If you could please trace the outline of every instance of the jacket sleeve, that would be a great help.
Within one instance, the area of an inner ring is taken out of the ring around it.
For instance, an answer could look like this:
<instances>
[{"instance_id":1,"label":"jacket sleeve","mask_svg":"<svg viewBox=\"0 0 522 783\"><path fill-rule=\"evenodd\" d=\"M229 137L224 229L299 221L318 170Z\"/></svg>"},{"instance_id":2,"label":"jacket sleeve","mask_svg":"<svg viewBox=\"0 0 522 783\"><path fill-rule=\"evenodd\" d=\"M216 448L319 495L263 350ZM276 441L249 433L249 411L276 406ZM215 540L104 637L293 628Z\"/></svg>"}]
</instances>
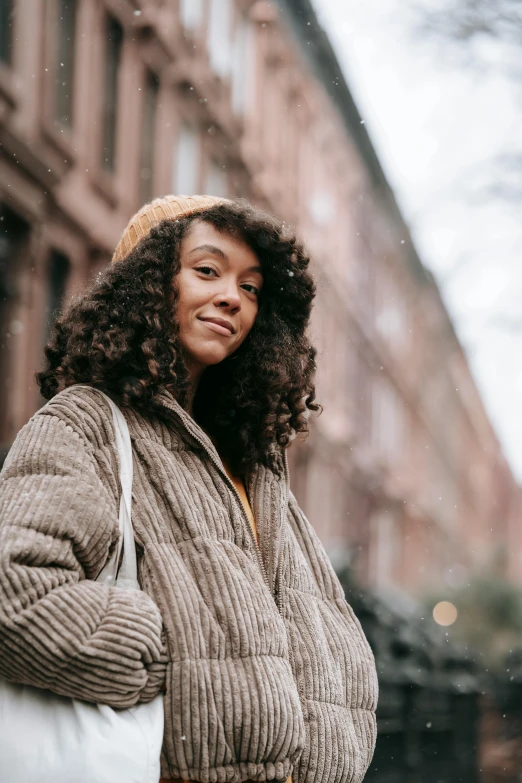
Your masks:
<instances>
[{"instance_id":1,"label":"jacket sleeve","mask_svg":"<svg viewBox=\"0 0 522 783\"><path fill-rule=\"evenodd\" d=\"M166 664L162 641L162 621L158 608L149 596L139 591L128 591L93 581L103 566L119 535L117 506L114 495L98 476L94 447L89 441L59 416L40 412L20 432L9 454L0 479L0 675L11 681L48 689L58 694L121 708L152 699L161 690Z\"/></svg>"}]
</instances>

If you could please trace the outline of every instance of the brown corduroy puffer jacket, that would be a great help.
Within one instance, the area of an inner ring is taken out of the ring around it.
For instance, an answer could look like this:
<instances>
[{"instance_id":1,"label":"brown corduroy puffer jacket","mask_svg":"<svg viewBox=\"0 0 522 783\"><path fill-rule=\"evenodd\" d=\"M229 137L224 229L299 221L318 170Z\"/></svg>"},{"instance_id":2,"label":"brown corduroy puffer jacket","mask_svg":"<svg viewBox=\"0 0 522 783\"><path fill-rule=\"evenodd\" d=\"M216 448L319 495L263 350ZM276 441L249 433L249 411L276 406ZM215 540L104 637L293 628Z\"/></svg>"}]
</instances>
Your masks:
<instances>
[{"instance_id":1,"label":"brown corduroy puffer jacket","mask_svg":"<svg viewBox=\"0 0 522 783\"><path fill-rule=\"evenodd\" d=\"M372 654L318 538L289 491L288 479L259 466L246 485L258 527L260 545L258 549L239 497L209 439L167 392L147 418L131 409L124 410L131 434L134 458L133 519L143 593L118 590L93 581L105 563L118 535L118 462L110 409L98 393L71 386L42 408L20 432L8 456L0 480L0 675L14 681L46 688L63 695L123 707L151 699L165 686L165 734L161 776L206 782L284 780L292 773L294 783L358 783L363 777L374 751L377 680Z\"/></svg>"}]
</instances>

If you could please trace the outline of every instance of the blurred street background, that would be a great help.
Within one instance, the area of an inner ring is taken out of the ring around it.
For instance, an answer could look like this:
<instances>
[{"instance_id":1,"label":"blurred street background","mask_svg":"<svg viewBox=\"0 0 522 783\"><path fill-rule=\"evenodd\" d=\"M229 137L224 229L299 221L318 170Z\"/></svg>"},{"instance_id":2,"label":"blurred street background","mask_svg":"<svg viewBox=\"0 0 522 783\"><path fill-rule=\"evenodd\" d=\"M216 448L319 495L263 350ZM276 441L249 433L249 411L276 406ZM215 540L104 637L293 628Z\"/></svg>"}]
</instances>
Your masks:
<instances>
[{"instance_id":1,"label":"blurred street background","mask_svg":"<svg viewBox=\"0 0 522 783\"><path fill-rule=\"evenodd\" d=\"M522 522L522 417L517 415L522 388L522 283L520 207L522 203L519 86L522 82L522 0L363 0L39 0L0 0L0 445L2 461L19 429L42 403L34 379L55 313L106 266L129 218L146 200L169 193L244 197L293 224L311 251L318 296L311 329L318 348L318 398L324 407L307 442L295 442L290 451L292 488L323 542L375 652L380 678L379 741L368 779L382 783L516 783L522 781Z\"/></svg>"}]
</instances>

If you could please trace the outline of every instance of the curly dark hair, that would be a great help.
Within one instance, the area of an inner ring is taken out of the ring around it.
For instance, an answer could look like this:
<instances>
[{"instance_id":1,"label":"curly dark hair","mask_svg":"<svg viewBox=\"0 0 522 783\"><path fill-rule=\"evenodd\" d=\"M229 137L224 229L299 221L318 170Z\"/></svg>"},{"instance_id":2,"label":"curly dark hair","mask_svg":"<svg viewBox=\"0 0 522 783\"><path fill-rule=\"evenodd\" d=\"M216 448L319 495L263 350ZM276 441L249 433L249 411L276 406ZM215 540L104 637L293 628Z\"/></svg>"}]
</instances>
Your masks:
<instances>
[{"instance_id":1,"label":"curly dark hair","mask_svg":"<svg viewBox=\"0 0 522 783\"><path fill-rule=\"evenodd\" d=\"M206 221L221 232L246 242L261 262L264 280L258 315L250 334L234 355L204 370L194 401L194 417L209 434L233 468L245 472L260 462L280 472L282 451L296 434L308 432L309 413L321 411L314 398L315 351L306 334L316 287L308 270L309 258L293 233L281 222L240 200L218 205L192 216L159 222L126 258L111 266L56 320L46 349L47 367L36 375L43 396L48 399L71 384L86 383L106 390L121 404L146 411L154 406L161 391L168 390L184 407L190 392L189 376L179 340L179 327L176 317L177 290L174 280L180 269L180 246L194 220Z\"/></svg>"}]
</instances>

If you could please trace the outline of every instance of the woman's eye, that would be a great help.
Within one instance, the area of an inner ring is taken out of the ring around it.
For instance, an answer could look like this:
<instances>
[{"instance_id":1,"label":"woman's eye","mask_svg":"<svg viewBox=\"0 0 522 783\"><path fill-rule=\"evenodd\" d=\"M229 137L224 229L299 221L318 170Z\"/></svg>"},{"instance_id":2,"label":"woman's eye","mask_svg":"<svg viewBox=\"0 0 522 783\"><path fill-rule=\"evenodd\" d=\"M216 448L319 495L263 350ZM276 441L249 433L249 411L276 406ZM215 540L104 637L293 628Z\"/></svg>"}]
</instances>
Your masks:
<instances>
[{"instance_id":1,"label":"woman's eye","mask_svg":"<svg viewBox=\"0 0 522 783\"><path fill-rule=\"evenodd\" d=\"M215 269L211 267L207 266L201 266L196 268L198 272L206 276L212 276L213 274L217 274Z\"/></svg>"},{"instance_id":2,"label":"woman's eye","mask_svg":"<svg viewBox=\"0 0 522 783\"><path fill-rule=\"evenodd\" d=\"M243 284L242 287L245 290L249 293L251 293L257 295L259 294L259 288L253 285L249 284Z\"/></svg>"}]
</instances>

